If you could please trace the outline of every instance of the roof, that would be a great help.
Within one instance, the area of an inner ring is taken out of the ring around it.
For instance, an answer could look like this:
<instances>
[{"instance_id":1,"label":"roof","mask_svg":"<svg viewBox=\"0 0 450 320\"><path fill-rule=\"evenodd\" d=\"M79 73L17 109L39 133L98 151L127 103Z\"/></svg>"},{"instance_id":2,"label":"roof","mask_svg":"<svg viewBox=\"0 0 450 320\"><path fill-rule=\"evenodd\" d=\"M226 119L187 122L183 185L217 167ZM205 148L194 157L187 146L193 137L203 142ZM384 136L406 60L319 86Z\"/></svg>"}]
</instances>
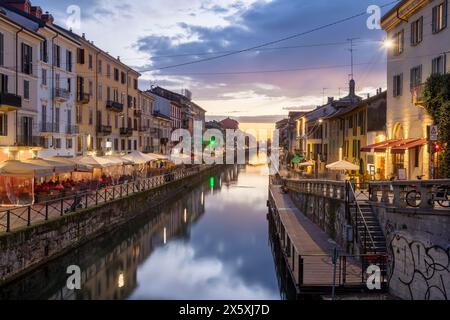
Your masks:
<instances>
[{"instance_id":1,"label":"roof","mask_svg":"<svg viewBox=\"0 0 450 320\"><path fill-rule=\"evenodd\" d=\"M339 108L336 112L332 114L328 117L325 119L330 119L342 116L352 112L357 109L361 107L369 104L379 99L388 97L387 96L387 91L385 91L381 93L364 100L357 104L351 105L343 108Z\"/></svg>"},{"instance_id":2,"label":"roof","mask_svg":"<svg viewBox=\"0 0 450 320\"><path fill-rule=\"evenodd\" d=\"M10 5L4 1L0 0L0 6L6 11L9 16L13 17L18 24L32 30L36 32L42 28L47 28L53 31L62 35L63 37L79 46L80 44L78 41L70 36L71 35L66 34L60 30L58 30L57 25L53 24L51 25L47 24L42 20L21 10Z\"/></svg>"},{"instance_id":3,"label":"roof","mask_svg":"<svg viewBox=\"0 0 450 320\"><path fill-rule=\"evenodd\" d=\"M169 116L165 115L158 111L154 111L153 113L153 117L154 116L161 119L165 120L169 120L170 122L171 118Z\"/></svg>"},{"instance_id":4,"label":"roof","mask_svg":"<svg viewBox=\"0 0 450 320\"><path fill-rule=\"evenodd\" d=\"M38 37L44 40L45 40L45 38L37 33L38 29L39 29L39 25L19 15L12 11L11 11L4 7L0 6L1 11L2 9L2 14L0 14L0 17L6 20L11 23L15 24L18 27L22 27L27 31L34 35L32 36Z\"/></svg>"},{"instance_id":5,"label":"roof","mask_svg":"<svg viewBox=\"0 0 450 320\"><path fill-rule=\"evenodd\" d=\"M239 122L235 120L228 117L228 118L225 119L219 122L224 129L238 129L239 127Z\"/></svg>"},{"instance_id":6,"label":"roof","mask_svg":"<svg viewBox=\"0 0 450 320\"><path fill-rule=\"evenodd\" d=\"M410 0L401 0L400 2L391 9L381 18L381 22L382 22L394 13Z\"/></svg>"},{"instance_id":7,"label":"roof","mask_svg":"<svg viewBox=\"0 0 450 320\"><path fill-rule=\"evenodd\" d=\"M381 20L381 24L382 28L388 31L394 27L398 24L403 22L412 14L413 14L431 1L432 0L402 0L390 10L383 16Z\"/></svg>"}]
</instances>

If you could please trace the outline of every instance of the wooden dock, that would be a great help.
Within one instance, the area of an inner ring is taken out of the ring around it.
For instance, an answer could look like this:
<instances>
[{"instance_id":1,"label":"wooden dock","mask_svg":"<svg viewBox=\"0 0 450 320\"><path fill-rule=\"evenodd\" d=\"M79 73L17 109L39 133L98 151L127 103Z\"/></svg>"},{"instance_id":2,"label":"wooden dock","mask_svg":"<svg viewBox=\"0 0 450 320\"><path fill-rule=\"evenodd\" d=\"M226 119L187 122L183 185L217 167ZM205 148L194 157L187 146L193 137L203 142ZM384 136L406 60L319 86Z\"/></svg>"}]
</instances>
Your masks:
<instances>
[{"instance_id":1,"label":"wooden dock","mask_svg":"<svg viewBox=\"0 0 450 320\"><path fill-rule=\"evenodd\" d=\"M336 244L332 241L328 235L298 210L288 195L283 193L280 186L270 185L270 215L274 225L286 263L299 294L312 293L329 294L334 282L338 290L345 291L359 291L367 289L365 281L365 272L360 257L349 256ZM333 254L336 247L339 253L336 261L336 272L334 274ZM336 273L336 281L332 280Z\"/></svg>"}]
</instances>

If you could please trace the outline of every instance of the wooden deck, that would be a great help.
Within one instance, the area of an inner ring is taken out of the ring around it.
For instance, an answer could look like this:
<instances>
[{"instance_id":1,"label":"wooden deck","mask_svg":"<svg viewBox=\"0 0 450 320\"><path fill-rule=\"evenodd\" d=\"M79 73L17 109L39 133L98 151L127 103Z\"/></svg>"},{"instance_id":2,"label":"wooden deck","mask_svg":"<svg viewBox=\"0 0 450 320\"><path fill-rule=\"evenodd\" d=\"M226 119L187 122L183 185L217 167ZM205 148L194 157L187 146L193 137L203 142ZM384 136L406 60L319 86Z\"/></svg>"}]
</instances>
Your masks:
<instances>
[{"instance_id":1,"label":"wooden deck","mask_svg":"<svg viewBox=\"0 0 450 320\"><path fill-rule=\"evenodd\" d=\"M288 195L282 193L280 186L272 185L270 189L271 200L273 208L272 212L280 239L281 248L284 248L284 254L292 276L300 291L304 288L308 288L321 287L326 290L333 285L333 276L334 272L333 263L333 252L336 245L331 240L329 236L299 211L294 204ZM337 263L336 282L338 286L356 286L360 288L364 282L361 263L357 259L341 254ZM338 247L339 252L344 252Z\"/></svg>"}]
</instances>

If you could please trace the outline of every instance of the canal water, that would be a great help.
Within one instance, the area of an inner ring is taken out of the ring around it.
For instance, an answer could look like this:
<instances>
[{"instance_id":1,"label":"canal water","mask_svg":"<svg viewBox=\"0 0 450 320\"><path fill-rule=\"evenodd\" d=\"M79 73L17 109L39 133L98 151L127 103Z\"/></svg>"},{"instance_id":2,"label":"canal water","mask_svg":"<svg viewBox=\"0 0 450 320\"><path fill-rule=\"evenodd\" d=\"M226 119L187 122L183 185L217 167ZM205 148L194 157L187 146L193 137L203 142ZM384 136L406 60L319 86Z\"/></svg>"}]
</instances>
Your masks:
<instances>
[{"instance_id":1,"label":"canal water","mask_svg":"<svg viewBox=\"0 0 450 320\"><path fill-rule=\"evenodd\" d=\"M277 300L286 296L281 292L272 252L267 218L268 178L264 167L244 166L231 166L208 178L201 184L160 208L155 208L139 221L133 221L111 234L102 237L52 262L18 281L0 289L0 299L129 299L133 300L148 299L262 299ZM67 288L67 267L72 265L79 266L81 271L81 290L72 291Z\"/></svg>"}]
</instances>

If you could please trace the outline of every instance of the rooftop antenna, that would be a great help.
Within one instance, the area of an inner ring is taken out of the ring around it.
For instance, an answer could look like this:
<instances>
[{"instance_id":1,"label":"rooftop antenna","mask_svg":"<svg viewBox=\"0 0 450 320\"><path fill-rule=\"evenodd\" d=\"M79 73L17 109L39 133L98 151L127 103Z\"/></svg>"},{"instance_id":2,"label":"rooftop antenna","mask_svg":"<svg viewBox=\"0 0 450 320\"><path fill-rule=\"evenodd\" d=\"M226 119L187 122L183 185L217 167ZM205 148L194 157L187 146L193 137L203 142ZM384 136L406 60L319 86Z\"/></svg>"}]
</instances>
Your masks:
<instances>
[{"instance_id":1,"label":"rooftop antenna","mask_svg":"<svg viewBox=\"0 0 450 320\"><path fill-rule=\"evenodd\" d=\"M322 91L323 105L325 105L325 93L328 88L323 88Z\"/></svg>"},{"instance_id":2,"label":"rooftop antenna","mask_svg":"<svg viewBox=\"0 0 450 320\"><path fill-rule=\"evenodd\" d=\"M351 54L351 76L350 74L352 81L354 78L354 50L355 52L354 45L354 41L359 39L361 38L350 38L346 40L350 42L350 48L349 50Z\"/></svg>"}]
</instances>

